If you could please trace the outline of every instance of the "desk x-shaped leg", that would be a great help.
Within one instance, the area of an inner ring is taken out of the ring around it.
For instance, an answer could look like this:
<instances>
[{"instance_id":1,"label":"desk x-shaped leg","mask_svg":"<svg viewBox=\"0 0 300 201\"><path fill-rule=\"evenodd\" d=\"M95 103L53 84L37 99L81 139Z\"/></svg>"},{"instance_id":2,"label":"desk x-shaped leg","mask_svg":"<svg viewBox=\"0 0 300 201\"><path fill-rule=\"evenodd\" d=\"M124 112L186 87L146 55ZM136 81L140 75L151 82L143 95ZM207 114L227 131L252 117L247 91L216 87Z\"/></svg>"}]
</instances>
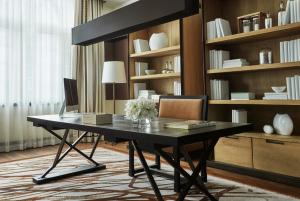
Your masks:
<instances>
[{"instance_id":1,"label":"desk x-shaped leg","mask_svg":"<svg viewBox=\"0 0 300 201\"><path fill-rule=\"evenodd\" d=\"M93 172L99 170L105 169L107 167L106 166L98 163L92 159L96 149L101 137L99 134L93 146L92 150L89 156L84 153L75 146L88 134L88 132L84 132L84 133L80 135L76 141L72 143L68 142L67 139L69 133L69 129L66 129L64 133L63 137L62 137L53 131L44 127L46 130L60 140L61 140L58 150L52 165L46 171L43 175L33 178L33 182L37 184L41 184L60 179L64 178L81 174ZM88 162L92 163L89 165L79 167L71 170L67 170L59 173L51 174L53 175L48 175L69 153L72 150L74 150L89 161ZM69 147L67 150L62 153L64 145L68 145Z\"/></svg>"},{"instance_id":2,"label":"desk x-shaped leg","mask_svg":"<svg viewBox=\"0 0 300 201\"><path fill-rule=\"evenodd\" d=\"M208 157L211 153L218 140L218 138L212 140L210 144L202 153L199 158L199 161L197 165L193 170L192 174L191 175L180 166L180 164L178 165L173 158L159 147L156 148L156 152L164 159L183 176L188 180L186 181L188 181L186 185L181 191L177 200L182 201L186 196L192 185L194 185L212 201L216 201L216 198L212 195L209 192L204 184L204 182L198 177L200 173L203 168L202 166L202 162L207 160ZM144 168L148 178L157 198L159 201L163 201L163 199L159 189L155 181L147 163L141 150L137 142L133 140L133 144L137 152L143 167Z\"/></svg>"}]
</instances>

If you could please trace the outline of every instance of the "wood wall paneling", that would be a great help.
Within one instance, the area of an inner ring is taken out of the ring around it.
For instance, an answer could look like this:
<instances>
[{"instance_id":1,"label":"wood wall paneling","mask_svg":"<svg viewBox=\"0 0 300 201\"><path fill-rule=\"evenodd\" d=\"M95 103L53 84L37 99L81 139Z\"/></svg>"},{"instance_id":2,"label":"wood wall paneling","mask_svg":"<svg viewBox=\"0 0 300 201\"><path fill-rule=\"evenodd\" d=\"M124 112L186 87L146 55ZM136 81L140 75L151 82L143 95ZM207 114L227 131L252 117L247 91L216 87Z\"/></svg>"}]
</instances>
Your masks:
<instances>
[{"instance_id":1,"label":"wood wall paneling","mask_svg":"<svg viewBox=\"0 0 300 201\"><path fill-rule=\"evenodd\" d=\"M127 83L121 84L116 84L116 90L115 95L116 100L125 100L129 99L129 68L128 63L129 65L128 56L128 37L123 37L108 41L107 40L104 44L105 50L105 61L124 61L125 65L125 69L127 78ZM111 84L106 84L105 88L106 94L106 100L112 100L113 98L113 85Z\"/></svg>"},{"instance_id":2,"label":"wood wall paneling","mask_svg":"<svg viewBox=\"0 0 300 201\"><path fill-rule=\"evenodd\" d=\"M205 94L205 75L204 77L205 70L203 54L204 55L203 31L202 11L196 15L185 18L182 25L183 31L182 35L183 43L183 59L184 67L183 71L184 89L184 95L201 95Z\"/></svg>"}]
</instances>

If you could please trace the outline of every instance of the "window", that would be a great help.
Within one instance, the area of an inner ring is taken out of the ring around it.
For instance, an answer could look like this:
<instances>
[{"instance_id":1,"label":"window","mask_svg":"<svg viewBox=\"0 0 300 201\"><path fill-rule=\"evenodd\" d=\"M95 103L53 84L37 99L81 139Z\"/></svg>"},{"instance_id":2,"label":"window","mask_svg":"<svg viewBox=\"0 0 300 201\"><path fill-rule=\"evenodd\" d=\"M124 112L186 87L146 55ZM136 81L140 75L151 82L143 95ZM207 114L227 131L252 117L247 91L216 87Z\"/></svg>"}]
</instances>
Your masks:
<instances>
[{"instance_id":1,"label":"window","mask_svg":"<svg viewBox=\"0 0 300 201\"><path fill-rule=\"evenodd\" d=\"M21 105L30 103L34 104L57 103L62 102L63 98L63 77L71 77L71 29L74 25L74 20L75 0L1 0L0 3L0 105Z\"/></svg>"}]
</instances>

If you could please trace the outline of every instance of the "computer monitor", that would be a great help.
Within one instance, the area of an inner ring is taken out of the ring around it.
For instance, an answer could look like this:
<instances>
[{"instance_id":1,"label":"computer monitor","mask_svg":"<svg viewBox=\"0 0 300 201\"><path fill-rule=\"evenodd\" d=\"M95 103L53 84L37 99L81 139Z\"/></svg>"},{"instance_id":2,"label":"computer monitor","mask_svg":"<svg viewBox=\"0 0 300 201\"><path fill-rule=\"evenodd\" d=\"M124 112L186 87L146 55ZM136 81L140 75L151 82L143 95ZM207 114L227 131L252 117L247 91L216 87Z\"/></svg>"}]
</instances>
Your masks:
<instances>
[{"instance_id":1,"label":"computer monitor","mask_svg":"<svg viewBox=\"0 0 300 201\"><path fill-rule=\"evenodd\" d=\"M65 108L67 112L76 111L80 110L79 109L79 104L77 86L77 81L73 79L70 79L64 78L64 84L65 100L59 114L60 116L64 116L63 115Z\"/></svg>"}]
</instances>

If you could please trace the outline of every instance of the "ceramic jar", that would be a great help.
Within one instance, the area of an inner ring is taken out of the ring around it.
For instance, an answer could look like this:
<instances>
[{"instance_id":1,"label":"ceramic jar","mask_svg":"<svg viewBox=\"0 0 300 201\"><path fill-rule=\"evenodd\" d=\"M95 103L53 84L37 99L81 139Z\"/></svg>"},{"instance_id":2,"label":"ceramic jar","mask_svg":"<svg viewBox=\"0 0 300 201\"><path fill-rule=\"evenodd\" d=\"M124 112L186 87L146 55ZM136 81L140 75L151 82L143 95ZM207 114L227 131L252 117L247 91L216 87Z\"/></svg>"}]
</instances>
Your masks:
<instances>
[{"instance_id":1,"label":"ceramic jar","mask_svg":"<svg viewBox=\"0 0 300 201\"><path fill-rule=\"evenodd\" d=\"M276 114L273 121L273 125L276 132L277 133L281 135L291 135L293 131L294 125L293 127L293 122L291 118L288 114Z\"/></svg>"},{"instance_id":2,"label":"ceramic jar","mask_svg":"<svg viewBox=\"0 0 300 201\"><path fill-rule=\"evenodd\" d=\"M163 48L168 47L168 43L169 43L167 34L162 32L163 33L156 33L152 34L152 35L149 41L149 45L151 50L157 50Z\"/></svg>"}]
</instances>

